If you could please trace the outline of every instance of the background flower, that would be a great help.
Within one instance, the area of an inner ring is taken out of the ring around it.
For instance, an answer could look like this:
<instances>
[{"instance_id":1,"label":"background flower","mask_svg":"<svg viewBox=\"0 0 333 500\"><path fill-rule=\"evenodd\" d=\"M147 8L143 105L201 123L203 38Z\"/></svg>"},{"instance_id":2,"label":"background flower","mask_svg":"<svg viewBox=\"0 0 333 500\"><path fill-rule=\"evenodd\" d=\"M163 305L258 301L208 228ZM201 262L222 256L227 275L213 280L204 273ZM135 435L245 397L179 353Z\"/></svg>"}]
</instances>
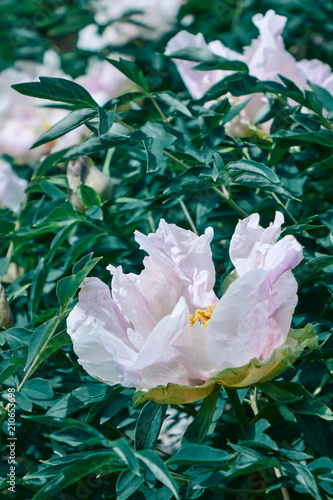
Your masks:
<instances>
[{"instance_id":1,"label":"background flower","mask_svg":"<svg viewBox=\"0 0 333 500\"><path fill-rule=\"evenodd\" d=\"M253 16L252 21L259 31L259 37L252 41L251 45L244 48L242 54L236 52L225 47L219 40L206 43L202 34L193 35L185 31L180 32L168 42L165 53L169 55L178 50L188 47L208 48L213 53L229 60L239 60L245 62L249 69L249 74L263 81L273 81L280 82L279 74L294 82L302 89L308 88L307 81L319 84L331 92L333 88L333 75L330 67L317 60L303 60L298 62L286 49L281 35L287 21L286 17L278 15L272 10L268 10L265 15L257 14ZM191 69L198 63L176 59L175 64L187 88L194 99L199 99L215 84L233 72L219 70L207 72ZM241 112L226 127L229 134L236 137L246 135L250 132L248 127L252 128L257 114L267 101L264 95L259 93L254 95L251 100ZM248 97L235 98L229 94L230 103L235 104L245 101ZM260 126L264 130L269 131L270 121Z\"/></svg>"},{"instance_id":2,"label":"background flower","mask_svg":"<svg viewBox=\"0 0 333 500\"><path fill-rule=\"evenodd\" d=\"M0 205L11 209L13 212L18 213L24 200L25 196L25 191L28 186L28 182L24 179L21 178L16 175L9 164L0 158Z\"/></svg>"}]
</instances>

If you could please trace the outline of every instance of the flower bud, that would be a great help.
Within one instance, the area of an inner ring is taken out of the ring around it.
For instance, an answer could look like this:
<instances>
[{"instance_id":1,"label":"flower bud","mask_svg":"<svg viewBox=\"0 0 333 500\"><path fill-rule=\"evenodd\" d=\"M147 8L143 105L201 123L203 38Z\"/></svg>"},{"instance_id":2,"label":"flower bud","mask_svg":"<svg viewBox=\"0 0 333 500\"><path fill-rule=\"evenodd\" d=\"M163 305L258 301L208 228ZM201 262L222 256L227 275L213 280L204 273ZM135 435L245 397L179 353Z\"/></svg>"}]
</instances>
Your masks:
<instances>
[{"instance_id":1,"label":"flower bud","mask_svg":"<svg viewBox=\"0 0 333 500\"><path fill-rule=\"evenodd\" d=\"M11 311L7 301L4 289L1 284L0 286L0 328L3 329L9 328L13 326L13 319Z\"/></svg>"},{"instance_id":2,"label":"flower bud","mask_svg":"<svg viewBox=\"0 0 333 500\"><path fill-rule=\"evenodd\" d=\"M77 160L69 162L67 168L67 177L70 190L72 191L71 196L71 200L75 208L85 211L86 209L80 196L74 192L81 184L93 188L100 196L102 201L106 201L111 199L113 194L113 185L110 179L97 168L93 165L89 163L87 157L83 157Z\"/></svg>"}]
</instances>

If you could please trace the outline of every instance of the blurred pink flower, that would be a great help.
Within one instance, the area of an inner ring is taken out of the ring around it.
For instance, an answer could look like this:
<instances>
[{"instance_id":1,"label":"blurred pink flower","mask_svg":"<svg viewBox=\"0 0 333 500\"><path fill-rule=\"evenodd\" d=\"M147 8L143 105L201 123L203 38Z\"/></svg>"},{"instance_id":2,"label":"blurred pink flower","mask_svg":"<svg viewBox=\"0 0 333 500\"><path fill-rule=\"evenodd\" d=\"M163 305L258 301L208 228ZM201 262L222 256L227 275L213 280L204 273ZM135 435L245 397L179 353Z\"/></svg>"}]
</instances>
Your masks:
<instances>
[{"instance_id":1,"label":"blurred pink flower","mask_svg":"<svg viewBox=\"0 0 333 500\"><path fill-rule=\"evenodd\" d=\"M94 17L97 24L91 24L87 26L80 31L77 45L80 49L96 51L100 50L108 46L118 46L136 38L151 40L157 39L162 35L172 29L177 17L178 12L183 0L169 0L165 3L158 0L123 0L117 3L106 0L91 0L91 5L95 13ZM102 34L98 34L98 25L107 25Z\"/></svg>"},{"instance_id":2,"label":"blurred pink flower","mask_svg":"<svg viewBox=\"0 0 333 500\"><path fill-rule=\"evenodd\" d=\"M24 200L25 195L25 191L29 183L24 179L18 177L13 171L11 167L8 163L1 159L0 160L0 206L3 206L12 210L13 212L18 213Z\"/></svg>"},{"instance_id":3,"label":"blurred pink flower","mask_svg":"<svg viewBox=\"0 0 333 500\"><path fill-rule=\"evenodd\" d=\"M333 74L329 66L317 60L305 60L298 62L285 48L281 34L288 18L276 14L273 10L268 10L265 15L257 14L251 19L259 31L259 37L253 41L249 47L245 47L242 55L227 48L219 41L214 41L206 44L202 34L192 35L185 31L180 32L168 42L165 53L169 55L180 49L188 47L196 47L207 48L212 52L229 60L239 60L245 62L248 66L250 75L254 76L264 81L280 81L279 74L291 80L302 89L308 88L307 80L325 87L328 91L333 92ZM198 63L175 59L175 63L184 83L194 99L199 99L208 91L210 87L233 72L227 71L220 71L202 72L191 69ZM267 101L263 94L255 94L245 108L226 126L229 134L236 137L246 135L253 126L257 113ZM238 98L228 95L232 104L237 104L245 100L248 96ZM266 131L270 130L268 122L259 127Z\"/></svg>"},{"instance_id":4,"label":"blurred pink flower","mask_svg":"<svg viewBox=\"0 0 333 500\"><path fill-rule=\"evenodd\" d=\"M29 97L20 94L11 88L11 84L33 81L37 81L39 76L50 76L72 80L60 69L60 60L57 54L51 50L45 53L44 65L30 61L20 61L16 63L15 67L4 70L0 75L0 154L7 154L13 157L18 161L24 163L40 160L43 155L64 149L79 143L88 132L87 128L82 126L68 133L54 142L43 145L30 151L31 146L42 133L68 114L66 110L44 107L50 104L55 105L55 102ZM129 80L108 62L93 59L89 61L86 74L76 79L77 83L85 87L95 100L101 105L128 88L130 84Z\"/></svg>"},{"instance_id":5,"label":"blurred pink flower","mask_svg":"<svg viewBox=\"0 0 333 500\"><path fill-rule=\"evenodd\" d=\"M161 220L158 231L147 236L135 231L135 239L149 255L144 258L144 269L140 275L124 274L121 267L108 266L113 276L111 297L108 286L96 278L87 278L82 285L78 303L68 317L67 325L79 362L89 374L111 385L119 383L126 387L135 387L145 392L162 386L164 394L145 398L159 401L176 401L164 389L168 384L191 388L199 387L220 374L231 371L232 385L249 385L258 381L252 373L249 379L237 376L237 370L256 360L255 370L263 366L263 371L257 370L256 375L260 379L288 357L286 343L293 313L297 302L297 283L291 271L302 259L302 248L293 236L286 236L277 242L284 219L282 213L277 213L274 222L266 230L259 226L259 214L254 214L238 223L230 245L230 257L238 274L219 301L214 292L215 273L210 244L214 233L209 227L202 237ZM186 398L194 401L202 398L192 394Z\"/></svg>"}]
</instances>

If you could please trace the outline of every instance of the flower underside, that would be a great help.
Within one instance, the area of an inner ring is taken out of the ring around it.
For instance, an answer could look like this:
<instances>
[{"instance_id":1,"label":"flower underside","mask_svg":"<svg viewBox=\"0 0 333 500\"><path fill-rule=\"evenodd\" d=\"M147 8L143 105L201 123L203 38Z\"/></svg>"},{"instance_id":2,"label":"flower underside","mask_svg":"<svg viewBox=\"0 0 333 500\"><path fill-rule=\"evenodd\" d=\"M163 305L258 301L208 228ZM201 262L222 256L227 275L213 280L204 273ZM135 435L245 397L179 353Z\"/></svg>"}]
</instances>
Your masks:
<instances>
[{"instance_id":1,"label":"flower underside","mask_svg":"<svg viewBox=\"0 0 333 500\"><path fill-rule=\"evenodd\" d=\"M193 325L193 324L198 321L199 321L206 329L213 313L213 309L215 309L216 305L215 303L212 307L208 305L206 310L202 310L198 309L196 310L194 316L192 313L189 318L190 324L191 329Z\"/></svg>"}]
</instances>

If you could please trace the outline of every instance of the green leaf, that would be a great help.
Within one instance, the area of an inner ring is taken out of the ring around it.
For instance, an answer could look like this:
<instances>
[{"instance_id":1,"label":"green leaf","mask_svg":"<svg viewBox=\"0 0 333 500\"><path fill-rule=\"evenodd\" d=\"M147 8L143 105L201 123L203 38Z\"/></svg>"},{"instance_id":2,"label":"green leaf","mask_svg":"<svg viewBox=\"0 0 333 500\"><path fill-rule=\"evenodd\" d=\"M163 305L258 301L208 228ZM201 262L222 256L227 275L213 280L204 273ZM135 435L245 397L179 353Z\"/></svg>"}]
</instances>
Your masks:
<instances>
[{"instance_id":1,"label":"green leaf","mask_svg":"<svg viewBox=\"0 0 333 500\"><path fill-rule=\"evenodd\" d=\"M97 115L96 111L91 109L84 109L78 109L71 112L66 116L51 127L38 138L31 147L30 149L33 149L43 144L51 142L64 135L85 123Z\"/></svg>"},{"instance_id":2,"label":"green leaf","mask_svg":"<svg viewBox=\"0 0 333 500\"><path fill-rule=\"evenodd\" d=\"M111 464L118 459L116 454L107 450L96 451L93 456L88 456L76 461L68 466L63 468L61 473L56 476L38 491L38 493L34 496L32 500L49 500L52 496L61 491L70 485L78 481L82 478L90 474L99 473L103 471L112 470Z\"/></svg>"},{"instance_id":3,"label":"green leaf","mask_svg":"<svg viewBox=\"0 0 333 500\"><path fill-rule=\"evenodd\" d=\"M309 81L308 83L309 85L312 89L315 95L322 105L324 109L326 109L329 113L333 113L333 97L331 93L327 90L319 85L316 84Z\"/></svg>"},{"instance_id":4,"label":"green leaf","mask_svg":"<svg viewBox=\"0 0 333 500\"><path fill-rule=\"evenodd\" d=\"M108 387L106 384L94 382L92 383L84 384L65 395L60 397L55 403L47 412L47 416L63 418L85 407L101 401L104 399Z\"/></svg>"},{"instance_id":5,"label":"green leaf","mask_svg":"<svg viewBox=\"0 0 333 500\"><path fill-rule=\"evenodd\" d=\"M111 112L107 112L104 107L99 106L98 111L99 116L99 120L98 137L103 138L110 130L113 125L115 118L116 110L116 105Z\"/></svg>"},{"instance_id":6,"label":"green leaf","mask_svg":"<svg viewBox=\"0 0 333 500\"><path fill-rule=\"evenodd\" d=\"M39 378L33 378L35 379L28 380L22 389L21 393L29 399L34 400L47 400L53 397L54 393L50 381Z\"/></svg>"},{"instance_id":7,"label":"green leaf","mask_svg":"<svg viewBox=\"0 0 333 500\"><path fill-rule=\"evenodd\" d=\"M300 384L292 382L276 381L272 381L257 385L259 389L267 394L273 399L279 402L286 402L289 408L296 413L311 415L315 415L324 419L325 420L333 420L333 412L323 403L317 400Z\"/></svg>"},{"instance_id":8,"label":"green leaf","mask_svg":"<svg viewBox=\"0 0 333 500\"><path fill-rule=\"evenodd\" d=\"M182 114L189 117L193 117L191 112L177 95L170 91L166 91L162 92L154 93L154 97L170 107L170 111L173 112L174 110L177 111Z\"/></svg>"},{"instance_id":9,"label":"green leaf","mask_svg":"<svg viewBox=\"0 0 333 500\"><path fill-rule=\"evenodd\" d=\"M147 402L141 412L137 421L135 432L135 450L146 449L153 449L156 443L166 413L167 405L158 405L152 402Z\"/></svg>"},{"instance_id":10,"label":"green leaf","mask_svg":"<svg viewBox=\"0 0 333 500\"><path fill-rule=\"evenodd\" d=\"M44 256L39 261L37 266L33 274L31 286L30 291L30 314L32 318L33 318L37 311L41 297L42 297L44 287L48 273L48 267L45 263Z\"/></svg>"},{"instance_id":11,"label":"green leaf","mask_svg":"<svg viewBox=\"0 0 333 500\"><path fill-rule=\"evenodd\" d=\"M176 140L176 136L171 133L171 130L167 130L164 124L153 122L155 123L147 122L140 129L133 134L133 140L143 140L145 148L147 152L147 172L154 172L162 167L164 156L164 148L171 145Z\"/></svg>"},{"instance_id":12,"label":"green leaf","mask_svg":"<svg viewBox=\"0 0 333 500\"><path fill-rule=\"evenodd\" d=\"M58 222L62 223L66 221L70 223L77 221L78 216L69 200L65 200L61 205L56 207L45 217L39 220L34 224L33 228L38 228L44 226L53 222Z\"/></svg>"},{"instance_id":13,"label":"green leaf","mask_svg":"<svg viewBox=\"0 0 333 500\"><path fill-rule=\"evenodd\" d=\"M262 189L265 191L278 193L293 199L293 197L290 192L286 190L276 174L268 167L263 164L249 160L239 160L241 161L231 162L226 166L226 170L231 180L231 185L243 185L257 189L258 188Z\"/></svg>"},{"instance_id":14,"label":"green leaf","mask_svg":"<svg viewBox=\"0 0 333 500\"><path fill-rule=\"evenodd\" d=\"M185 47L187 48L180 49L166 56L173 59L179 59L198 62L202 64L199 64L191 69L202 71L213 70L219 70L238 71L248 73L248 67L244 62L237 60L229 60L215 54L208 49L199 47Z\"/></svg>"},{"instance_id":15,"label":"green leaf","mask_svg":"<svg viewBox=\"0 0 333 500\"><path fill-rule=\"evenodd\" d=\"M116 488L117 490L117 500L127 500L131 495L137 491L140 486L144 483L144 477L142 476L139 477L134 475L130 470L127 470L122 472L118 479Z\"/></svg>"},{"instance_id":16,"label":"green leaf","mask_svg":"<svg viewBox=\"0 0 333 500\"><path fill-rule=\"evenodd\" d=\"M187 429L182 439L182 444L191 443L199 444L203 443L211 424L212 423L217 401L220 391L220 386L216 385L211 393L204 399L198 412L195 418L191 423Z\"/></svg>"},{"instance_id":17,"label":"green leaf","mask_svg":"<svg viewBox=\"0 0 333 500\"><path fill-rule=\"evenodd\" d=\"M82 269L78 272L70 276L64 278L59 281L57 285L56 292L62 311L64 311L72 297L74 296L82 282L99 261L102 258L98 257L86 263Z\"/></svg>"},{"instance_id":18,"label":"green leaf","mask_svg":"<svg viewBox=\"0 0 333 500\"><path fill-rule=\"evenodd\" d=\"M269 136L269 138L274 139L282 139L286 141L292 141L294 145L301 143L313 143L331 147L333 146L333 132L326 130L313 131L309 132L304 132L288 130L281 130Z\"/></svg>"},{"instance_id":19,"label":"green leaf","mask_svg":"<svg viewBox=\"0 0 333 500\"><path fill-rule=\"evenodd\" d=\"M26 360L26 354L27 350L26 347L20 347L14 350L13 350L9 364L6 365L8 366L1 367L2 369L0 373L0 385L4 382L22 366Z\"/></svg>"},{"instance_id":20,"label":"green leaf","mask_svg":"<svg viewBox=\"0 0 333 500\"><path fill-rule=\"evenodd\" d=\"M177 486L173 480L163 461L157 454L150 450L145 450L136 453L137 458L147 467L154 476L171 490L177 500L179 498Z\"/></svg>"},{"instance_id":21,"label":"green leaf","mask_svg":"<svg viewBox=\"0 0 333 500\"><path fill-rule=\"evenodd\" d=\"M72 104L82 108L97 108L98 106L87 90L77 83L66 79L40 76L39 78L40 82L35 82L23 83L12 85L12 88L22 94L34 97Z\"/></svg>"},{"instance_id":22,"label":"green leaf","mask_svg":"<svg viewBox=\"0 0 333 500\"><path fill-rule=\"evenodd\" d=\"M90 208L94 206L96 206L100 207L102 203L100 195L91 187L83 184L82 183L79 187L80 195L82 199L83 204L88 208Z\"/></svg>"},{"instance_id":23,"label":"green leaf","mask_svg":"<svg viewBox=\"0 0 333 500\"><path fill-rule=\"evenodd\" d=\"M259 447L262 447L271 450L277 450L278 448L277 444L264 432L270 427L270 423L267 420L261 419L253 425L249 425L244 435L243 443L247 446L256 449Z\"/></svg>"},{"instance_id":24,"label":"green leaf","mask_svg":"<svg viewBox=\"0 0 333 500\"><path fill-rule=\"evenodd\" d=\"M105 59L122 73L128 78L142 89L145 93L149 93L149 88L145 78L140 68L136 64L131 61L120 58L117 62L117 60L111 59L106 57Z\"/></svg>"},{"instance_id":25,"label":"green leaf","mask_svg":"<svg viewBox=\"0 0 333 500\"><path fill-rule=\"evenodd\" d=\"M229 461L234 458L235 454L231 454L223 450L216 449L205 445L190 444L183 446L167 461L167 465L194 465L198 464L207 465L219 465L223 462Z\"/></svg>"},{"instance_id":26,"label":"green leaf","mask_svg":"<svg viewBox=\"0 0 333 500\"><path fill-rule=\"evenodd\" d=\"M30 366L33 361L40 352L43 346L51 334L52 332L57 318L53 318L40 326L33 332L30 338L29 342L28 351L28 355L25 367L26 371Z\"/></svg>"},{"instance_id":27,"label":"green leaf","mask_svg":"<svg viewBox=\"0 0 333 500\"><path fill-rule=\"evenodd\" d=\"M316 483L315 478L308 468L305 464L300 464L293 462L289 462L281 464L281 471L287 475L294 477L298 484L302 486L303 493L310 493L311 497L317 500L323 500L320 494Z\"/></svg>"}]
</instances>

